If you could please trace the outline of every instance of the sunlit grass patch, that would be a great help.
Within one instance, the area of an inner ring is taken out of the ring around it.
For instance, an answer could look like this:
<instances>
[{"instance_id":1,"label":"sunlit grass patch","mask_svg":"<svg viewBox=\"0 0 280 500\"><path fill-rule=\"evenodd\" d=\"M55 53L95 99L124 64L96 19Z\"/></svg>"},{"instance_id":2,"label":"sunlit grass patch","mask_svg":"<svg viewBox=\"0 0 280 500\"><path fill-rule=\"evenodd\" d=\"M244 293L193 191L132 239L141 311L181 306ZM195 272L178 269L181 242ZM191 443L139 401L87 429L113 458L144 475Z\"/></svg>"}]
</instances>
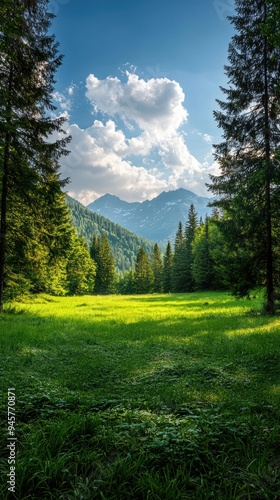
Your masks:
<instances>
[{"instance_id":1,"label":"sunlit grass patch","mask_svg":"<svg viewBox=\"0 0 280 500\"><path fill-rule=\"evenodd\" d=\"M18 499L70 499L79 498L116 499L155 498L186 499L213 498L217 499L276 498L280 495L279 475L280 411L280 342L279 317L271 318L251 313L261 307L261 297L250 300L237 301L227 294L214 292L188 295L113 296L59 297L38 296L34 301L12 305L9 313L0 317L1 378L1 418L6 419L6 392L8 387L16 387L18 452L17 459ZM3 431L2 471L6 471L6 436ZM6 484L0 488L0 497L6 498Z\"/></svg>"}]
</instances>

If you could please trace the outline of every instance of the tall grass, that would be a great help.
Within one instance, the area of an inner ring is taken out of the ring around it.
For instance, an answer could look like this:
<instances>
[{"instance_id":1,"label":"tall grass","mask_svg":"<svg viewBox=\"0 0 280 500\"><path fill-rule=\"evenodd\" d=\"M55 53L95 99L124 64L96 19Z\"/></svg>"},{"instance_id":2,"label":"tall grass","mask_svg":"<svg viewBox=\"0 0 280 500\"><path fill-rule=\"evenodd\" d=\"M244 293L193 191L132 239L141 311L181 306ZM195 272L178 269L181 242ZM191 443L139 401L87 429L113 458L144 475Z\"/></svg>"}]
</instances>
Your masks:
<instances>
[{"instance_id":1,"label":"tall grass","mask_svg":"<svg viewBox=\"0 0 280 500\"><path fill-rule=\"evenodd\" d=\"M17 488L16 499L168 499L280 499L280 423L280 318L260 316L261 298L238 301L224 293L213 293L183 295L117 296L70 298L56 298L44 296L10 306L0 317L1 383L1 475L0 498L9 498L7 494L7 388L16 388L16 424L17 446L16 478Z\"/></svg>"}]
</instances>

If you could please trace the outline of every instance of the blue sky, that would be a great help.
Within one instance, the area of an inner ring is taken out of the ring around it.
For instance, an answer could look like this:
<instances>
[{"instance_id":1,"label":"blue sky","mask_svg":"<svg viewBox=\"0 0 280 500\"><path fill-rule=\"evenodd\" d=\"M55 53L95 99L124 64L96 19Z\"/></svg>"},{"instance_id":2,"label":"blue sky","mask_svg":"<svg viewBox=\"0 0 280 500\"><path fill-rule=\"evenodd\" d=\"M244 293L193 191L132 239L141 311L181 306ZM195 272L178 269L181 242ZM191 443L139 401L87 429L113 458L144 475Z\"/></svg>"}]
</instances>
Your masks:
<instances>
[{"instance_id":1,"label":"blue sky","mask_svg":"<svg viewBox=\"0 0 280 500\"><path fill-rule=\"evenodd\" d=\"M221 97L219 86L226 84L223 68L227 61L227 47L233 33L230 23L225 17L234 13L234 0L168 0L50 0L50 7L57 16L52 27L64 58L63 63L56 75L57 82L54 97L59 113L64 113L67 118L66 129L73 137L70 147L71 153L67 159L62 160L62 175L71 179L67 192L85 204L108 192L128 201L139 201L156 196L163 191L183 187L196 193L210 196L205 187L209 172L218 172L212 154L212 143L219 142L220 134L212 114L217 107L215 99Z\"/></svg>"}]
</instances>

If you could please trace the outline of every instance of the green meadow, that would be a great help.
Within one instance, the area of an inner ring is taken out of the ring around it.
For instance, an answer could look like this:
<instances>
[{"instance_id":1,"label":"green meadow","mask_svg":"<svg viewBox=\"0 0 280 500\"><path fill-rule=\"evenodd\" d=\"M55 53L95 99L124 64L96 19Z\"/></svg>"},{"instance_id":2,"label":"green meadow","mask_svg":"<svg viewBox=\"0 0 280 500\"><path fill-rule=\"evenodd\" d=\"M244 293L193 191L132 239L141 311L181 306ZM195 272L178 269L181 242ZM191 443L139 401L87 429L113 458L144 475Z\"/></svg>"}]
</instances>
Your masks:
<instances>
[{"instance_id":1,"label":"green meadow","mask_svg":"<svg viewBox=\"0 0 280 500\"><path fill-rule=\"evenodd\" d=\"M280 316L270 317L260 315L262 297L238 300L225 293L206 292L179 295L52 297L43 295L23 302L9 305L0 317L1 381L1 475L0 498L65 500L80 499L137 500L226 499L280 499ZM7 446L7 409L9 388L15 388L16 478L16 493L9 496L7 480L9 452Z\"/></svg>"}]
</instances>

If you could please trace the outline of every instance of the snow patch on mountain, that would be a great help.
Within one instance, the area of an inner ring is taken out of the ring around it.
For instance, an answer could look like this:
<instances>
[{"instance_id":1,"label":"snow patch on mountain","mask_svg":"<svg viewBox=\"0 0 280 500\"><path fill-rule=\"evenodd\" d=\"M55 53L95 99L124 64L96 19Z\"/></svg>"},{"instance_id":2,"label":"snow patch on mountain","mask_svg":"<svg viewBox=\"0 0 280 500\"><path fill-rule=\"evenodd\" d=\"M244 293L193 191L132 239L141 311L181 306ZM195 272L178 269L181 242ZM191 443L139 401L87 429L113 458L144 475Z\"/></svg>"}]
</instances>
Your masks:
<instances>
[{"instance_id":1,"label":"snow patch on mountain","mask_svg":"<svg viewBox=\"0 0 280 500\"><path fill-rule=\"evenodd\" d=\"M104 216L112 221L137 234L152 241L157 242L162 245L166 244L169 239L173 243L178 226L179 221L185 224L190 206L193 202L199 218L205 218L206 214L211 215L211 209L208 205L212 198L203 197L199 196L188 190L181 188L177 190L164 192L152 200L147 200L141 203L137 202L129 203L111 194L107 194L97 199L93 203L89 204L87 208Z\"/></svg>"}]
</instances>

